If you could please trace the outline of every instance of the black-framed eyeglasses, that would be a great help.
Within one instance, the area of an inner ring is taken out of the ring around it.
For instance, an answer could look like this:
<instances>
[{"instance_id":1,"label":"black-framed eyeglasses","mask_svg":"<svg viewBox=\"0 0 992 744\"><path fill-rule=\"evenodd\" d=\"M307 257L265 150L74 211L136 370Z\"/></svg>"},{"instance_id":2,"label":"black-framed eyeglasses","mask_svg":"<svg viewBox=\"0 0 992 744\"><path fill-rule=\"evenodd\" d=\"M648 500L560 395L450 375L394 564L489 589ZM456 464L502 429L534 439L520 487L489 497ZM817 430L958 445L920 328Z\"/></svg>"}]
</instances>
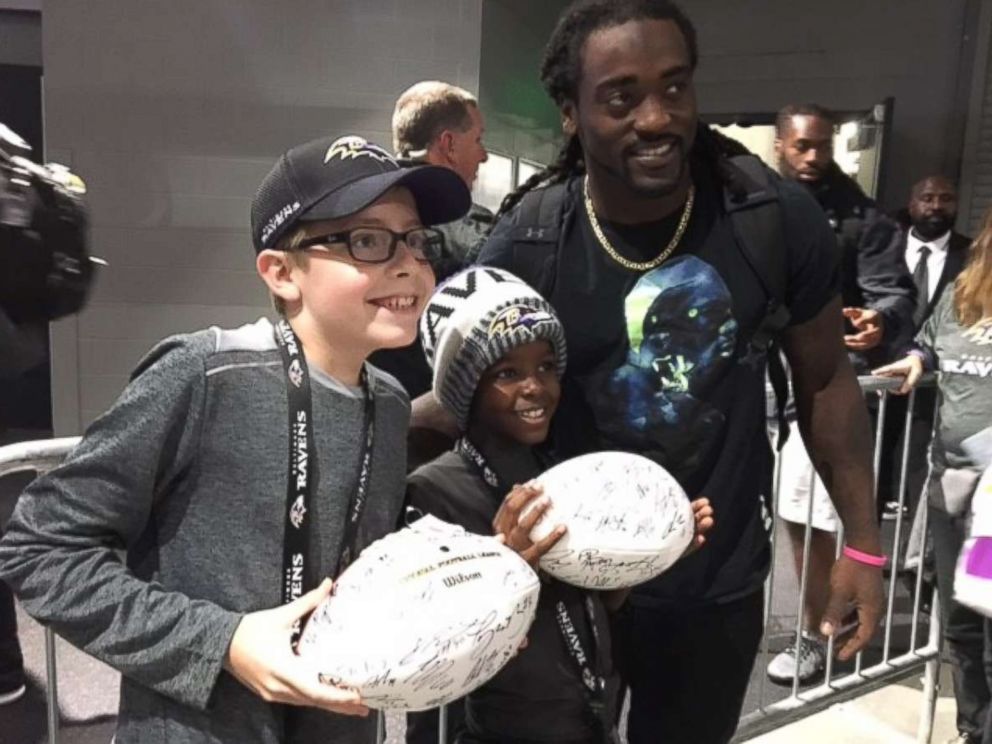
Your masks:
<instances>
[{"instance_id":1,"label":"black-framed eyeglasses","mask_svg":"<svg viewBox=\"0 0 992 744\"><path fill-rule=\"evenodd\" d=\"M319 246L327 248L333 245L344 245L353 260L364 263L385 263L392 259L401 240L406 244L416 260L427 263L440 258L443 254L445 243L444 235L439 230L428 227L419 227L400 233L386 228L370 227L359 227L345 231L307 238L298 245L298 249L304 250Z\"/></svg>"}]
</instances>

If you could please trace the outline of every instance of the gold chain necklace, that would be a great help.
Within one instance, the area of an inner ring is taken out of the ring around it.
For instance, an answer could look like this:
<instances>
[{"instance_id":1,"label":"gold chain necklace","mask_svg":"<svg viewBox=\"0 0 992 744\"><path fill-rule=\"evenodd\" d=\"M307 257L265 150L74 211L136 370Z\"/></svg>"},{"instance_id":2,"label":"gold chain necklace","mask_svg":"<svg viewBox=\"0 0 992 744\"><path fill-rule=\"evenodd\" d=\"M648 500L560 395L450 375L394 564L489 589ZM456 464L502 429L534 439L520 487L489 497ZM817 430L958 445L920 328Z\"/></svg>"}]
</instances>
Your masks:
<instances>
[{"instance_id":1,"label":"gold chain necklace","mask_svg":"<svg viewBox=\"0 0 992 744\"><path fill-rule=\"evenodd\" d=\"M587 175L584 180L584 200L585 206L593 232L602 247L611 258L623 267L633 271L647 271L660 266L678 246L684 234L689 222L694 202L694 185L690 184L685 205L674 235L666 247L655 258L645 262L636 262L628 259L619 254L609 241L603 232L595 214L589 190L589 180Z\"/></svg>"}]
</instances>

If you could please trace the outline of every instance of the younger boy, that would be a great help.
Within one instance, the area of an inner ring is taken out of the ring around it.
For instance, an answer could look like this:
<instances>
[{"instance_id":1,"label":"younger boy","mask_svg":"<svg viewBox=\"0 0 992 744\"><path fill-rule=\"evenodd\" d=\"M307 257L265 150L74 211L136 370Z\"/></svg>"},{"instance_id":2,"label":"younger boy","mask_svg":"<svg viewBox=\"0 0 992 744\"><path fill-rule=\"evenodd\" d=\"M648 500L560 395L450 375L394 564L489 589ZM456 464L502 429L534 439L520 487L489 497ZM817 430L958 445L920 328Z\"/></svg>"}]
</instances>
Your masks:
<instances>
[{"instance_id":1,"label":"younger boy","mask_svg":"<svg viewBox=\"0 0 992 744\"><path fill-rule=\"evenodd\" d=\"M454 220L469 208L469 193L459 177L443 167L400 168L386 152L356 137L318 139L287 151L264 179L252 205L251 222L257 268L283 318L276 326L264 319L235 330L211 329L163 341L142 361L119 401L93 424L65 463L25 491L0 547L0 575L11 583L29 613L84 650L123 672L116 743L183 743L373 742L375 726L355 693L319 684L315 670L290 649L295 626L330 590L323 576L335 576L364 546L394 529L402 499L409 402L395 381L364 362L373 349L410 344L434 282L428 261L436 247L436 232L422 225ZM127 550L123 564L115 550Z\"/></svg>"},{"instance_id":2,"label":"younger boy","mask_svg":"<svg viewBox=\"0 0 992 744\"><path fill-rule=\"evenodd\" d=\"M565 368L565 337L552 307L523 281L501 269L477 267L457 275L436 290L421 319L421 336L433 373L433 394L454 417L463 435L454 449L409 475L407 491L409 506L481 534L499 533L533 565L565 532L561 525L539 544L531 545L527 534L549 506L536 487L527 484L550 464L536 447L545 441L560 395L560 378ZM491 681L465 698L463 723L460 703L450 707L458 726L457 744L501 744L553 742L596 744L615 741L619 680L612 664L607 607L621 604L625 592L602 593L585 590L545 577L527 646ZM695 505L699 545L712 523L712 511L703 499ZM407 741L421 741L431 722L422 716L415 719ZM536 507L521 518L524 508L537 498Z\"/></svg>"}]
</instances>

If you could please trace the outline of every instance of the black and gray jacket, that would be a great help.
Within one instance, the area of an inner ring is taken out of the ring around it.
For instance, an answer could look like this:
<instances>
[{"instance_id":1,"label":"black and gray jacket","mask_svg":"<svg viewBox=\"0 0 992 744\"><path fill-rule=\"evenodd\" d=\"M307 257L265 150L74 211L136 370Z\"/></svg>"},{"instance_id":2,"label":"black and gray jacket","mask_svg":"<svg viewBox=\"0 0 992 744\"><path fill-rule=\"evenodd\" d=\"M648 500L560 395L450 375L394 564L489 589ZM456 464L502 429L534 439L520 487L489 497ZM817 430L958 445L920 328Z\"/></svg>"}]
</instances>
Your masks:
<instances>
[{"instance_id":1,"label":"black and gray jacket","mask_svg":"<svg viewBox=\"0 0 992 744\"><path fill-rule=\"evenodd\" d=\"M836 236L841 253L841 279L842 299L845 307L862 307L877 310L884 316L885 330L882 344L866 354L851 355L857 371L862 373L891 359L912 339L914 331L912 320L916 291L911 276L906 268L902 250L902 233L898 224L879 210L875 202L864 194L855 181L845 174L834 162L820 181L812 185L806 184L828 218Z\"/></svg>"}]
</instances>

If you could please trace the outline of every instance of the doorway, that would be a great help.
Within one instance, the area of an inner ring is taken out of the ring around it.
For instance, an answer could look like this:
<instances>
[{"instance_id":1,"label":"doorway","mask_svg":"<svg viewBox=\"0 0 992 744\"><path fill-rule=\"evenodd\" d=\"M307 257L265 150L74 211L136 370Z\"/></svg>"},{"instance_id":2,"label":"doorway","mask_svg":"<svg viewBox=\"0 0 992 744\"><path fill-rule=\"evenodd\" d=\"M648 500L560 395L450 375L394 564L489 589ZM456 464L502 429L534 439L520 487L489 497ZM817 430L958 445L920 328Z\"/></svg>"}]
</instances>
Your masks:
<instances>
[{"instance_id":1,"label":"doorway","mask_svg":"<svg viewBox=\"0 0 992 744\"><path fill-rule=\"evenodd\" d=\"M884 182L885 144L892 120L893 99L889 98L866 111L835 112L838 122L834 137L834 158L841 170L853 178L867 195L878 202L883 200ZM723 134L741 143L774 169L778 165L774 150L776 113L751 114L707 115L702 118Z\"/></svg>"}]
</instances>

